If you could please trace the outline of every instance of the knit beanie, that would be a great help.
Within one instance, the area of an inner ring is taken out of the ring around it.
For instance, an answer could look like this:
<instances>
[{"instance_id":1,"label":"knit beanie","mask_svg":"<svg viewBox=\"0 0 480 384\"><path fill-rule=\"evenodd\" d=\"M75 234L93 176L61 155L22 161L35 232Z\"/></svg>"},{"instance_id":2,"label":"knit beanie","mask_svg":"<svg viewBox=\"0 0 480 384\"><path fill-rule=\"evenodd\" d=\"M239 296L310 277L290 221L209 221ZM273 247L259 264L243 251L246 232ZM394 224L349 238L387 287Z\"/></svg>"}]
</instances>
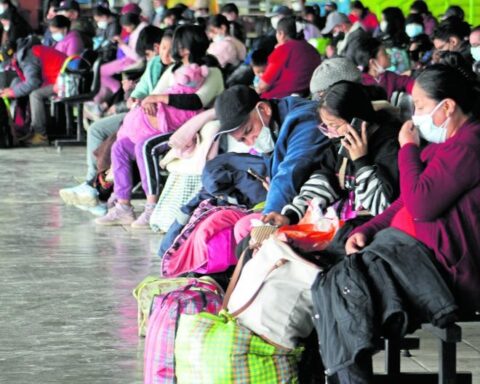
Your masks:
<instances>
[{"instance_id":1,"label":"knit beanie","mask_svg":"<svg viewBox=\"0 0 480 384\"><path fill-rule=\"evenodd\" d=\"M310 82L310 91L312 95L327 90L332 85L340 81L344 81L361 82L361 72L355 65L353 62L345 58L339 57L325 60L315 69Z\"/></svg>"}]
</instances>

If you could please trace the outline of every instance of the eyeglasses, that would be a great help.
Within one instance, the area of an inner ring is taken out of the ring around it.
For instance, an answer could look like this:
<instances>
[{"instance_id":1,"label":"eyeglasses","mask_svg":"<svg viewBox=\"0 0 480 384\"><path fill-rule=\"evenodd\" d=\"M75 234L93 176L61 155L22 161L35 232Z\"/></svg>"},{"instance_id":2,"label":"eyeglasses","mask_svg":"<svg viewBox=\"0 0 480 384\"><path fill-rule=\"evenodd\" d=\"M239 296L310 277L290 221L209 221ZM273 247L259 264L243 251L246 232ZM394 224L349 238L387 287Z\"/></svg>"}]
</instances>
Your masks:
<instances>
[{"instance_id":1,"label":"eyeglasses","mask_svg":"<svg viewBox=\"0 0 480 384\"><path fill-rule=\"evenodd\" d=\"M339 137L338 131L344 124L334 126L334 125L329 126L323 122L318 125L318 129L319 129L321 133L327 136L334 137Z\"/></svg>"}]
</instances>

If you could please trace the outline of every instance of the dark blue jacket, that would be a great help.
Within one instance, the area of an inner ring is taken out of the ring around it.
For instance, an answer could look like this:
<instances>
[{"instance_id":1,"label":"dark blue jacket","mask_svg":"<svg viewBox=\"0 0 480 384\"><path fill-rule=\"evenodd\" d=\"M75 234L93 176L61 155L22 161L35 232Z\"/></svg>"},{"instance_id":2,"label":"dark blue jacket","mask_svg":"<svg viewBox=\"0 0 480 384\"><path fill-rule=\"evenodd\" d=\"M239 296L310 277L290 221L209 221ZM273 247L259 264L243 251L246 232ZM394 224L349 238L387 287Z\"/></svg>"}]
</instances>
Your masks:
<instances>
[{"instance_id":1,"label":"dark blue jacket","mask_svg":"<svg viewBox=\"0 0 480 384\"><path fill-rule=\"evenodd\" d=\"M291 202L299 192L301 187L313 171L323 149L327 146L328 140L318 129L319 120L317 111L318 103L297 97L286 97L286 98L270 101L277 106L278 113L277 120L280 128L274 151L270 159L270 189L267 196L264 213L268 213L273 211L280 212L284 206Z\"/></svg>"}]
</instances>

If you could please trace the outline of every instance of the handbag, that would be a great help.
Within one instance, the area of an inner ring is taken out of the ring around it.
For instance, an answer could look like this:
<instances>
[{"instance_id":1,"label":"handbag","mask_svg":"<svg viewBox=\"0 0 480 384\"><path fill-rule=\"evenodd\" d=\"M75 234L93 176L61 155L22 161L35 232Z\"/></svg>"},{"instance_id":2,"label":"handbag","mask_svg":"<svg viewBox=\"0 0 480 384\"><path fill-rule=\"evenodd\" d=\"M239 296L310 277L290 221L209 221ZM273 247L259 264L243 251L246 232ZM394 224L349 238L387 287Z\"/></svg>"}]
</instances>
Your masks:
<instances>
[{"instance_id":1,"label":"handbag","mask_svg":"<svg viewBox=\"0 0 480 384\"><path fill-rule=\"evenodd\" d=\"M245 265L238 282L229 299L228 310L234 313L239 311L247 300L261 287L263 287L253 303L245 310L237 316L239 324L248 328L265 339L289 349L295 348L298 344L300 338L306 338L312 331L314 326L312 321L313 307L311 287L322 268L295 253L288 244L281 241L274 236L270 236L262 245L255 255ZM278 263L283 263L281 268L277 268L264 280L265 273Z\"/></svg>"},{"instance_id":2,"label":"handbag","mask_svg":"<svg viewBox=\"0 0 480 384\"><path fill-rule=\"evenodd\" d=\"M79 95L81 90L80 90L82 78L82 74L68 71L68 66L70 62L77 59L81 59L81 57L77 55L70 55L65 61L61 68L56 81L56 85L58 97L63 98L75 96Z\"/></svg>"},{"instance_id":3,"label":"handbag","mask_svg":"<svg viewBox=\"0 0 480 384\"><path fill-rule=\"evenodd\" d=\"M294 384L298 383L298 371L297 367L303 348L288 349L265 340L237 322L236 318L249 308L257 299L270 275L284 266L284 261L277 261L264 276L263 281L246 303L236 311L230 314L226 310L232 292L239 279L245 255L245 251L238 263L224 299L222 310L218 315L203 312L195 315L180 315L175 344L175 356L177 384L222 384L226 383L237 384Z\"/></svg>"}]
</instances>

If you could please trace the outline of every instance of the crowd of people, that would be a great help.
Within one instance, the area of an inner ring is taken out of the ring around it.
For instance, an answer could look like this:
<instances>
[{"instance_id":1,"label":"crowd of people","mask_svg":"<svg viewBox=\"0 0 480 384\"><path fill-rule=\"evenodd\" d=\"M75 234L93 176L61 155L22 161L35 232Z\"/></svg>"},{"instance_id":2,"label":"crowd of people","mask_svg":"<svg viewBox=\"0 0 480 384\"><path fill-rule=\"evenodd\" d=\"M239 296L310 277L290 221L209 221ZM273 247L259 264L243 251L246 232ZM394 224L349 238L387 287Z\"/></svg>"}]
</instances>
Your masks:
<instances>
[{"instance_id":1,"label":"crowd of people","mask_svg":"<svg viewBox=\"0 0 480 384\"><path fill-rule=\"evenodd\" d=\"M281 227L301 222L314 200L323 211L332 206L344 225L327 250L342 260L380 248L386 229L392 242L392 230L408 235L411 248L429 256L455 297L460 316L469 316L480 308L480 181L480 85L480 27L467 24L462 8L451 5L438 20L423 0L414 1L407 16L399 8L387 7L377 16L359 1L351 2L351 14L342 14L333 1L321 8L300 2L279 6L267 14L269 28L254 38L250 37L234 2L222 6L218 14L211 14L208 1L197 0L192 8L179 4L169 9L165 0L152 0L148 5L127 3L120 9L110 9L107 2L99 2L89 19L75 0L50 0L45 17L46 27L41 36L35 35L10 0L0 0L4 85L0 96L15 100L30 112L30 124L19 130L18 140L26 146L48 145L48 119L45 104L58 93L57 77L67 58L93 51L101 57L100 92L83 108L88 121L85 182L58 192L65 203L96 215L96 226L119 225L150 230L155 215L174 210L159 252L161 256L170 247L202 200L225 206L241 206L249 211L233 215L226 209L216 213L218 223L229 222L233 236L224 246L226 250L244 247L256 222ZM358 359L332 373L342 383L369 383L372 375L371 363L361 364ZM138 181L147 199L142 213L137 215L131 202ZM193 242L205 243L204 231L189 232ZM202 178L187 194L188 176ZM334 355L335 345L327 345L321 354ZM384 246L385 253L394 254L399 248ZM174 176L185 181L172 186Z\"/></svg>"}]
</instances>

